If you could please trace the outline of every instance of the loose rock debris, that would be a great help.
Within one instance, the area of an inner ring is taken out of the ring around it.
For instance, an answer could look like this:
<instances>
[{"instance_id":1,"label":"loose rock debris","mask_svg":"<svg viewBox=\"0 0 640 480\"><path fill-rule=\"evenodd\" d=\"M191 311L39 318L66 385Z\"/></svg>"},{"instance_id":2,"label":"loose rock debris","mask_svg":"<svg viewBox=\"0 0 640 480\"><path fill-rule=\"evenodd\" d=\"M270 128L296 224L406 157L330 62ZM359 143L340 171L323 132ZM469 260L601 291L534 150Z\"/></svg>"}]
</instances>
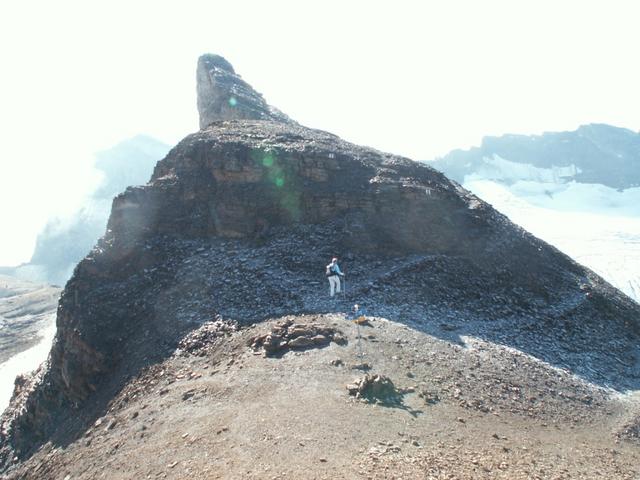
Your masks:
<instances>
[{"instance_id":1,"label":"loose rock debris","mask_svg":"<svg viewBox=\"0 0 640 480\"><path fill-rule=\"evenodd\" d=\"M350 395L357 399L361 399L373 403L394 404L402 402L402 393L396 388L391 379L383 375L376 374L372 375L366 374L361 378L356 380L351 384L346 387Z\"/></svg>"},{"instance_id":2,"label":"loose rock debris","mask_svg":"<svg viewBox=\"0 0 640 480\"><path fill-rule=\"evenodd\" d=\"M285 353L289 350L295 350L328 346L331 341L343 346L347 341L340 330L320 324L314 323L307 324L295 323L293 320L289 319L278 323L271 329L271 332L253 337L248 342L251 348L257 352L262 350L266 356L271 356Z\"/></svg>"},{"instance_id":3,"label":"loose rock debris","mask_svg":"<svg viewBox=\"0 0 640 480\"><path fill-rule=\"evenodd\" d=\"M213 344L216 339L222 337L226 336L238 330L238 326L236 322L228 321L218 318L214 321L206 322L202 326L185 337L180 341L178 346L181 351L200 356L205 354L209 346Z\"/></svg>"},{"instance_id":4,"label":"loose rock debris","mask_svg":"<svg viewBox=\"0 0 640 480\"><path fill-rule=\"evenodd\" d=\"M622 440L626 440L635 442L640 443L640 415L633 420L624 425L617 433L616 437Z\"/></svg>"}]
</instances>

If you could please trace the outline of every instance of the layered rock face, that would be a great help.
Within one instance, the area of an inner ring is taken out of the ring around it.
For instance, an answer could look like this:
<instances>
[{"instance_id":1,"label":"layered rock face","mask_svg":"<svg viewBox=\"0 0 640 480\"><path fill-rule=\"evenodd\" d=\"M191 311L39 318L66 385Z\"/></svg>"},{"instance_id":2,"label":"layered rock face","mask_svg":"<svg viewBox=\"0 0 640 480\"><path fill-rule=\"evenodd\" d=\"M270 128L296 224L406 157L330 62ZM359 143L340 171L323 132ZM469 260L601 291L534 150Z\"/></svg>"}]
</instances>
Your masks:
<instances>
[{"instance_id":1,"label":"layered rock face","mask_svg":"<svg viewBox=\"0 0 640 480\"><path fill-rule=\"evenodd\" d=\"M445 252L465 251L487 232L487 222L480 219L488 207L432 169L405 159L349 144L332 135L288 123L259 121L222 121L188 137L158 164L149 185L132 189L115 199L108 227L114 240L134 242L160 233L179 233L192 237L254 238L274 226L297 223L319 223L339 218L349 225L350 233L343 242L361 250L397 249L402 252Z\"/></svg>"},{"instance_id":2,"label":"layered rock face","mask_svg":"<svg viewBox=\"0 0 640 480\"><path fill-rule=\"evenodd\" d=\"M27 386L23 386L3 418L3 464L25 456L39 443L52 440L64 443L97 415L127 378L171 353L185 334L217 316L244 324L287 313L328 312L348 308L347 304L328 302L324 285L324 266L332 255L341 254L350 277L350 299L366 301L372 313L415 323L448 320L476 325L481 333L513 344L527 331L550 333L580 326L574 337L586 350L575 350L576 358L594 368L601 381L631 372L636 361L631 346L638 337L638 307L586 269L509 222L504 216L435 170L409 160L351 144L327 133L299 126L272 108L233 72L233 68L221 57L206 55L198 63L198 103L203 129L180 142L157 166L148 185L130 188L115 199L105 236L76 269L63 294L57 318L58 331L49 362ZM620 340L619 351L633 359L623 372L608 367L609 348L601 337L594 339L589 335L606 323L609 334ZM543 355L553 355L547 344L539 342L528 347Z\"/></svg>"},{"instance_id":3,"label":"layered rock face","mask_svg":"<svg viewBox=\"0 0 640 480\"><path fill-rule=\"evenodd\" d=\"M267 104L262 96L236 74L231 64L222 57L217 55L208 54L199 57L197 71L197 104L200 117L200 128L204 128L215 121L229 119L259 119L281 121L291 121L286 115Z\"/></svg>"}]
</instances>

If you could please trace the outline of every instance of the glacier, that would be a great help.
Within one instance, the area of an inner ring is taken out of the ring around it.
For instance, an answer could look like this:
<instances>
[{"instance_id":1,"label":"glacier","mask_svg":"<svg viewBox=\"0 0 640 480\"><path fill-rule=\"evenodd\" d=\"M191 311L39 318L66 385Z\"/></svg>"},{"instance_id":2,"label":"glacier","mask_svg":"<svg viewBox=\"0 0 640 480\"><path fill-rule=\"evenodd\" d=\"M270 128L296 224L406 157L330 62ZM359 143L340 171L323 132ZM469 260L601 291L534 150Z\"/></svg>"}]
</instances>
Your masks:
<instances>
[{"instance_id":1,"label":"glacier","mask_svg":"<svg viewBox=\"0 0 640 480\"><path fill-rule=\"evenodd\" d=\"M463 177L463 186L502 212L514 222L573 258L578 262L590 268L636 301L640 303L640 187L615 189L602 184L579 183L571 179L580 170L575 165L560 167L541 168L530 164L516 163L495 155L483 159L483 165Z\"/></svg>"}]
</instances>

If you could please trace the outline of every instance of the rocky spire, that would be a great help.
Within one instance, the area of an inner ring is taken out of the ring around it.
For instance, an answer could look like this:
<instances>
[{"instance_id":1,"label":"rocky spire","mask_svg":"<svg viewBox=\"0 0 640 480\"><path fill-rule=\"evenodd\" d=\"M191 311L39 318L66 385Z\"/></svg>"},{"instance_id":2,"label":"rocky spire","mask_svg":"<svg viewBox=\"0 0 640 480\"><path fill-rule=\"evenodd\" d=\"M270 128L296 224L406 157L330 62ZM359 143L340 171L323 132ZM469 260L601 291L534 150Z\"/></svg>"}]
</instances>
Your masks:
<instances>
[{"instance_id":1,"label":"rocky spire","mask_svg":"<svg viewBox=\"0 0 640 480\"><path fill-rule=\"evenodd\" d=\"M261 94L257 92L238 75L228 61L219 55L205 54L198 59L197 74L197 104L201 129L206 127L215 121L240 119L263 120L268 120L284 122L292 122L285 114L268 105Z\"/></svg>"}]
</instances>

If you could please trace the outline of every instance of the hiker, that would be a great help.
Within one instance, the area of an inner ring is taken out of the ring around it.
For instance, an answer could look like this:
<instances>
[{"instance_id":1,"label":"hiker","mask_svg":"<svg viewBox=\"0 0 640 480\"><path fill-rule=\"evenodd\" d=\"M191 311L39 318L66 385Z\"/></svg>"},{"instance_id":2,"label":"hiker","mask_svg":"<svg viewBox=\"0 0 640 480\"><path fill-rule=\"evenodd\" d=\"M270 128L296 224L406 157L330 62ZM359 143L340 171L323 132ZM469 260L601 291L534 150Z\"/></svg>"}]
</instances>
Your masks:
<instances>
[{"instance_id":1,"label":"hiker","mask_svg":"<svg viewBox=\"0 0 640 480\"><path fill-rule=\"evenodd\" d=\"M331 262L326 268L326 275L329 281L330 287L330 296L334 297L335 292L340 293L341 289L340 277L345 275L341 271L337 262L339 260L334 257Z\"/></svg>"}]
</instances>

